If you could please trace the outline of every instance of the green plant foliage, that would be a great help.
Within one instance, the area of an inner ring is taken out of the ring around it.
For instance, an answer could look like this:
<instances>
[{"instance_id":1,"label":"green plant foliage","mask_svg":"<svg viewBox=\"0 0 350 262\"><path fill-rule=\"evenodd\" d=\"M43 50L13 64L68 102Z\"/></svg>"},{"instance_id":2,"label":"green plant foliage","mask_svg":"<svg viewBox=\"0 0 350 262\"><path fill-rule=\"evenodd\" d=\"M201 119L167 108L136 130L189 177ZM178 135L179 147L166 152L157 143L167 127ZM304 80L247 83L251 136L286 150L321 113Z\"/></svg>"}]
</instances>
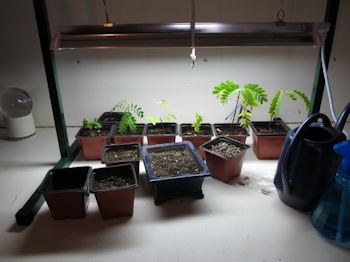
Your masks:
<instances>
[{"instance_id":1,"label":"green plant foliage","mask_svg":"<svg viewBox=\"0 0 350 262\"><path fill-rule=\"evenodd\" d=\"M112 108L112 111L115 111L124 112L118 126L118 130L121 134L134 133L137 131L136 120L136 116L143 119L144 113L141 107L127 100L122 100Z\"/></svg>"},{"instance_id":2,"label":"green plant foliage","mask_svg":"<svg viewBox=\"0 0 350 262\"><path fill-rule=\"evenodd\" d=\"M91 122L89 119L85 118L83 118L83 126L88 129L92 130L95 129L93 130L98 130L102 128L102 125L98 122L96 118L94 118Z\"/></svg>"},{"instance_id":3,"label":"green plant foliage","mask_svg":"<svg viewBox=\"0 0 350 262\"><path fill-rule=\"evenodd\" d=\"M168 102L166 99L162 99L156 102L160 105L162 106L162 115L158 116L152 115L146 116L146 120L147 119L154 125L156 125L158 123L163 123L163 119L168 122L173 121L171 120L176 120L176 118L175 114L167 112L168 108Z\"/></svg>"},{"instance_id":4,"label":"green plant foliage","mask_svg":"<svg viewBox=\"0 0 350 262\"><path fill-rule=\"evenodd\" d=\"M238 117L238 121L242 127L246 128L249 127L252 117L252 113L253 109L268 101L266 91L262 87L257 84L253 83L249 83L241 87L236 83L231 81L225 81L214 87L214 89L212 92L219 100L222 104L226 104L229 98L233 95L237 95L236 105L233 109L233 121L235 120L236 112L238 109L238 103L240 99L242 104L240 115L239 113Z\"/></svg>"},{"instance_id":5,"label":"green plant foliage","mask_svg":"<svg viewBox=\"0 0 350 262\"><path fill-rule=\"evenodd\" d=\"M282 100L284 93L288 97L294 102L296 102L299 98L303 101L305 108L307 111L310 107L311 103L308 97L301 91L297 89L293 89L295 90L288 91L278 90L274 96L271 102L269 109L270 120L272 121L274 118L279 117L281 104L282 104ZM300 114L300 110L296 104L297 109L299 114Z\"/></svg>"},{"instance_id":6,"label":"green plant foliage","mask_svg":"<svg viewBox=\"0 0 350 262\"><path fill-rule=\"evenodd\" d=\"M195 115L195 120L192 124L191 126L194 128L194 132L197 133L201 132L200 131L200 128L202 124L203 120L203 119L200 112L195 112L194 117Z\"/></svg>"}]
</instances>

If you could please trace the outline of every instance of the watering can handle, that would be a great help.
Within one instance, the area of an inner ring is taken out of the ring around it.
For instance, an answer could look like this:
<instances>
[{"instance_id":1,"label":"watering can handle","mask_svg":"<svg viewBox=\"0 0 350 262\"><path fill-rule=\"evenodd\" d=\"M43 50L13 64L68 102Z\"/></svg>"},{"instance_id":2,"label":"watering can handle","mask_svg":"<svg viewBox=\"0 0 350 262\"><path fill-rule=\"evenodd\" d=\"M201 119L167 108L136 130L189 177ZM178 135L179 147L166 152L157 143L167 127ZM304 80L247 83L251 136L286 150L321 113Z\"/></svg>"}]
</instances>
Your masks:
<instances>
[{"instance_id":1,"label":"watering can handle","mask_svg":"<svg viewBox=\"0 0 350 262\"><path fill-rule=\"evenodd\" d=\"M290 193L291 190L289 181L290 175L288 172L287 168L289 164L290 160L290 157L298 140L300 140L311 125L311 124L319 119L322 119L325 125L329 127L332 127L331 123L329 119L326 115L319 113L317 113L312 115L308 118L299 126L287 148L286 153L286 157L282 163L282 180L283 188L286 193Z\"/></svg>"},{"instance_id":2,"label":"watering can handle","mask_svg":"<svg viewBox=\"0 0 350 262\"><path fill-rule=\"evenodd\" d=\"M339 129L341 131L343 130L344 126L350 112L350 101L343 110L337 121L335 125L335 128Z\"/></svg>"}]
</instances>

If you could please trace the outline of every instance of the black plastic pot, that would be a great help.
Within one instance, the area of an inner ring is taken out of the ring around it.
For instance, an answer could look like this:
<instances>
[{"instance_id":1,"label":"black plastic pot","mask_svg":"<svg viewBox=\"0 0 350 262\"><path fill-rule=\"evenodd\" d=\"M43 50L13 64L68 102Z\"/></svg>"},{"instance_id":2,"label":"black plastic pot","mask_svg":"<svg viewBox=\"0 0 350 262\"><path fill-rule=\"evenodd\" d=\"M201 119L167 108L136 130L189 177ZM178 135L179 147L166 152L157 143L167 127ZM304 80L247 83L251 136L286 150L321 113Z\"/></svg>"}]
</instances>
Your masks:
<instances>
[{"instance_id":1,"label":"black plastic pot","mask_svg":"<svg viewBox=\"0 0 350 262\"><path fill-rule=\"evenodd\" d=\"M174 143L177 133L177 123L160 123L155 125L151 124L147 124L146 127L146 132L148 143L148 145L162 144L165 143ZM160 128L164 128L168 130L170 132L166 133L162 133L156 134L151 133L152 130L158 129Z\"/></svg>"},{"instance_id":2,"label":"black plastic pot","mask_svg":"<svg viewBox=\"0 0 350 262\"><path fill-rule=\"evenodd\" d=\"M131 143L127 144L121 144L115 145L117 144L105 146L104 150L101 157L101 162L107 166L113 166L123 164L132 164L134 167L137 178L139 175L139 167L141 156L141 148L140 144L136 143ZM137 158L114 161L108 161L107 157L107 153L112 151L115 152L121 151L122 150L133 150L137 151Z\"/></svg>"},{"instance_id":3,"label":"black plastic pot","mask_svg":"<svg viewBox=\"0 0 350 262\"><path fill-rule=\"evenodd\" d=\"M243 143L247 142L246 141L246 139L249 135L249 133L247 129L246 128L242 128L239 124L233 123L235 124L229 123L222 123L217 124L214 124L214 130L215 136L226 136ZM231 129L237 129L241 130L243 134L231 135L225 135L225 130L229 130Z\"/></svg>"},{"instance_id":4,"label":"black plastic pot","mask_svg":"<svg viewBox=\"0 0 350 262\"><path fill-rule=\"evenodd\" d=\"M210 176L210 173L207 167L191 143L187 141L183 142L158 145L148 146L142 147L142 155L144 162L148 181L153 185L154 191L154 201L156 205L158 205L171 199L176 197L189 196L200 199L204 197L202 190L203 181L205 176ZM149 153L154 152L160 152L167 151L170 150L189 150L189 151L193 158L193 162L198 166L199 172L190 174L179 174L175 176L167 176L157 177L154 173L151 161L149 157Z\"/></svg>"},{"instance_id":5,"label":"black plastic pot","mask_svg":"<svg viewBox=\"0 0 350 262\"><path fill-rule=\"evenodd\" d=\"M118 165L110 167L94 169L90 180L90 184L91 192L95 194L100 213L103 219L107 219L112 218L126 216L132 216L134 207L134 194L135 190L138 186L135 171L133 165L129 164L123 165ZM97 189L95 183L100 180L108 178L113 176L120 177L132 181L129 185L108 189Z\"/></svg>"},{"instance_id":6,"label":"black plastic pot","mask_svg":"<svg viewBox=\"0 0 350 262\"><path fill-rule=\"evenodd\" d=\"M43 182L41 190L48 205L53 218L59 220L69 218L81 218L85 217L88 204L87 200L89 193L89 178L92 171L91 167L86 166L84 167L80 167L56 169L49 170Z\"/></svg>"},{"instance_id":7,"label":"black plastic pot","mask_svg":"<svg viewBox=\"0 0 350 262\"><path fill-rule=\"evenodd\" d=\"M102 124L109 125L113 125L119 122L120 122L121 119L123 115L123 112L105 112L98 118L98 122Z\"/></svg>"},{"instance_id":8,"label":"black plastic pot","mask_svg":"<svg viewBox=\"0 0 350 262\"><path fill-rule=\"evenodd\" d=\"M137 128L142 130L140 133L136 134L130 134L126 135L118 134L117 133L118 124L112 126L110 136L112 140L113 143L117 144L134 143L138 143L141 145L143 145L143 138L145 135L146 129L146 125L144 124L136 124Z\"/></svg>"},{"instance_id":9,"label":"black plastic pot","mask_svg":"<svg viewBox=\"0 0 350 262\"><path fill-rule=\"evenodd\" d=\"M250 146L225 136L220 136L202 145L201 148L205 151L206 155L206 162L211 172L214 177L224 182L228 182L234 178L240 175L242 167L243 161L244 156L246 151ZM221 142L225 142L240 148L242 151L237 155L231 158L227 158L211 150L212 146L217 144Z\"/></svg>"}]
</instances>

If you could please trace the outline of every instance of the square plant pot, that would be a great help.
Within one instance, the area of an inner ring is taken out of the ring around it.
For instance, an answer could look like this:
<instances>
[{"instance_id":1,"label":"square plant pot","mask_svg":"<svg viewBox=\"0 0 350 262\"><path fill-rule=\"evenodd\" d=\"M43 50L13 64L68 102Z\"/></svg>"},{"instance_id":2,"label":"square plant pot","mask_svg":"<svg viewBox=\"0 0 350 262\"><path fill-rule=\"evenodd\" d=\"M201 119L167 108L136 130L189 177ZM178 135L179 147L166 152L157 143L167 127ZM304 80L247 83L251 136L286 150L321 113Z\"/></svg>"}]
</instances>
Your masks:
<instances>
[{"instance_id":1,"label":"square plant pot","mask_svg":"<svg viewBox=\"0 0 350 262\"><path fill-rule=\"evenodd\" d=\"M121 119L123 115L123 112L105 112L98 118L98 122L102 124L103 125L113 125L120 122Z\"/></svg>"},{"instance_id":2,"label":"square plant pot","mask_svg":"<svg viewBox=\"0 0 350 262\"><path fill-rule=\"evenodd\" d=\"M91 192L95 194L100 213L103 219L116 218L114 217L132 216L134 207L134 196L135 190L138 186L135 171L133 165L129 164L122 164L124 165L119 165L103 168L94 169L91 177L90 184Z\"/></svg>"},{"instance_id":3,"label":"square plant pot","mask_svg":"<svg viewBox=\"0 0 350 262\"><path fill-rule=\"evenodd\" d=\"M148 180L152 185L154 189L154 201L156 206L173 198L185 196L190 196L201 200L204 196L202 189L203 180L206 176L210 176L210 173L207 167L190 142L186 141L184 142L163 144L159 145L145 146L142 150L142 155L144 162Z\"/></svg>"},{"instance_id":4,"label":"square plant pot","mask_svg":"<svg viewBox=\"0 0 350 262\"><path fill-rule=\"evenodd\" d=\"M111 127L112 126L104 125L101 130L101 133L97 135L93 133L92 134L90 130L83 127L80 129L76 136L80 144L84 159L87 160L99 160L101 157L102 152L104 147L108 144L109 144L109 135Z\"/></svg>"},{"instance_id":5,"label":"square plant pot","mask_svg":"<svg viewBox=\"0 0 350 262\"><path fill-rule=\"evenodd\" d=\"M249 133L247 129L240 126L239 124L235 123L234 124L230 123L220 123L218 124L214 124L214 130L215 136L226 136L243 143L247 142L246 141L246 139L249 135Z\"/></svg>"},{"instance_id":6,"label":"square plant pot","mask_svg":"<svg viewBox=\"0 0 350 262\"><path fill-rule=\"evenodd\" d=\"M133 143L138 143L141 145L143 145L143 138L145 135L146 130L145 129L146 124L136 124L137 130L134 134L120 134L118 131L118 124L112 126L110 136L112 139L112 143L118 144Z\"/></svg>"},{"instance_id":7,"label":"square plant pot","mask_svg":"<svg viewBox=\"0 0 350 262\"><path fill-rule=\"evenodd\" d=\"M53 218L59 220L69 218L81 218L85 217L88 204L89 186L89 178L92 171L91 167L86 166L84 167L54 169L49 170L42 184L42 192L47 203Z\"/></svg>"},{"instance_id":8,"label":"square plant pot","mask_svg":"<svg viewBox=\"0 0 350 262\"><path fill-rule=\"evenodd\" d=\"M228 182L234 178L240 175L242 167L244 155L245 155L246 151L250 146L225 136L220 136L204 144L200 147L206 152L206 162L213 176L218 179L224 182Z\"/></svg>"},{"instance_id":9,"label":"square plant pot","mask_svg":"<svg viewBox=\"0 0 350 262\"><path fill-rule=\"evenodd\" d=\"M167 143L174 143L177 133L177 123L167 123L159 124L161 123L154 125L150 123L146 125L146 133L147 137L148 145L162 144Z\"/></svg>"},{"instance_id":10,"label":"square plant pot","mask_svg":"<svg viewBox=\"0 0 350 262\"><path fill-rule=\"evenodd\" d=\"M213 131L210 123L205 123L201 125L200 131L197 135L194 131L194 129L191 124L181 124L180 126L180 130L179 134L181 137L183 142L184 141L189 141L193 144L197 151L204 160L205 158L205 154L203 150L199 148L200 146L201 145L211 140L211 138L213 135Z\"/></svg>"},{"instance_id":11,"label":"square plant pot","mask_svg":"<svg viewBox=\"0 0 350 262\"><path fill-rule=\"evenodd\" d=\"M107 166L113 166L123 164L132 164L134 167L135 172L137 179L139 175L139 167L141 156L141 148L140 144L136 143L130 143L128 144L121 144L115 145L117 144L109 145L105 146L103 153L101 157L101 162Z\"/></svg>"},{"instance_id":12,"label":"square plant pot","mask_svg":"<svg viewBox=\"0 0 350 262\"><path fill-rule=\"evenodd\" d=\"M276 121L267 121L251 122L251 126L253 135L253 149L258 159L279 159L284 141L287 134L290 129L281 119ZM271 132L268 131L275 129L277 131Z\"/></svg>"}]
</instances>

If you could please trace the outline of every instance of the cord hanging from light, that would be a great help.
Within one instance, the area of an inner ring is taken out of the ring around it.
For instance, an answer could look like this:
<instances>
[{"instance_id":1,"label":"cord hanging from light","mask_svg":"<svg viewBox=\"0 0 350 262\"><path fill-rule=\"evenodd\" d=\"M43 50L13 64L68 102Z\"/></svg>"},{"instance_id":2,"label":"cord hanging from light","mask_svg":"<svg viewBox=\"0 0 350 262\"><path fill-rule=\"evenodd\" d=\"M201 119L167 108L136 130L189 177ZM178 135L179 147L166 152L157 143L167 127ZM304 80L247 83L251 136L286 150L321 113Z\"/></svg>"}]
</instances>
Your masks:
<instances>
[{"instance_id":1,"label":"cord hanging from light","mask_svg":"<svg viewBox=\"0 0 350 262\"><path fill-rule=\"evenodd\" d=\"M285 20L284 22L285 16L284 4L283 0L281 0L279 1L280 5L279 9L277 11L277 23L280 24L285 24Z\"/></svg>"},{"instance_id":2,"label":"cord hanging from light","mask_svg":"<svg viewBox=\"0 0 350 262\"><path fill-rule=\"evenodd\" d=\"M106 22L104 23L104 27L113 27L113 23L109 21L109 16L106 4L106 0L102 0L103 2L106 19Z\"/></svg>"},{"instance_id":3,"label":"cord hanging from light","mask_svg":"<svg viewBox=\"0 0 350 262\"><path fill-rule=\"evenodd\" d=\"M192 51L190 55L190 56L192 60L191 64L191 68L194 68L195 60L196 60L195 47L195 14L195 0L192 0L192 11L191 28L191 41Z\"/></svg>"}]
</instances>

